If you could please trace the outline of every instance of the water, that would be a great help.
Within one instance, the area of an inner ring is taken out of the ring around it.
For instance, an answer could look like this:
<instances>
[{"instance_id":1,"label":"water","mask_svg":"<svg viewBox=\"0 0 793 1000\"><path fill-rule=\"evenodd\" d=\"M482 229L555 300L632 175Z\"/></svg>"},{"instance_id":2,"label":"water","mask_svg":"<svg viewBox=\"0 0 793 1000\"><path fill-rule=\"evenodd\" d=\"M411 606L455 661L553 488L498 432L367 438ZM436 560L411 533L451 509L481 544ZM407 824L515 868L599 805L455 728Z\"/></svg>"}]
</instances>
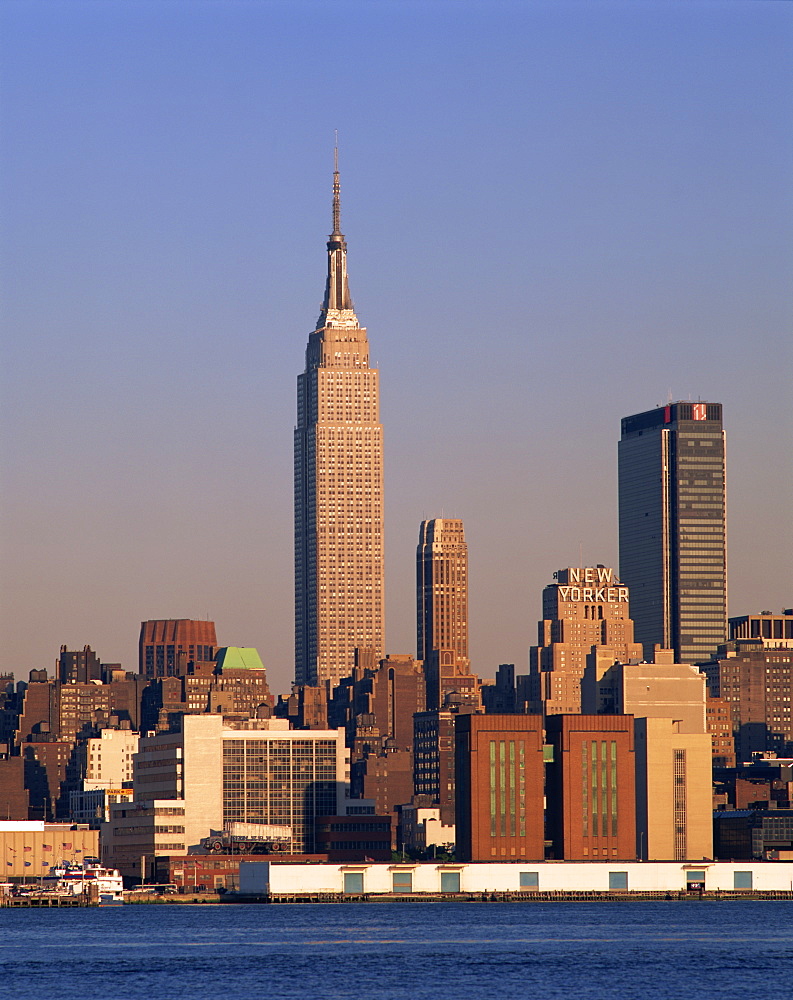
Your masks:
<instances>
[{"instance_id":1,"label":"water","mask_svg":"<svg viewBox=\"0 0 793 1000\"><path fill-rule=\"evenodd\" d=\"M449 1000L516 998L603 1000L750 1000L785 995L793 978L793 902L693 901L675 902L553 903L402 903L319 905L131 905L116 908L60 910L0 909L0 997L75 1000L147 997L248 1000L258 996L281 1000Z\"/></svg>"}]
</instances>

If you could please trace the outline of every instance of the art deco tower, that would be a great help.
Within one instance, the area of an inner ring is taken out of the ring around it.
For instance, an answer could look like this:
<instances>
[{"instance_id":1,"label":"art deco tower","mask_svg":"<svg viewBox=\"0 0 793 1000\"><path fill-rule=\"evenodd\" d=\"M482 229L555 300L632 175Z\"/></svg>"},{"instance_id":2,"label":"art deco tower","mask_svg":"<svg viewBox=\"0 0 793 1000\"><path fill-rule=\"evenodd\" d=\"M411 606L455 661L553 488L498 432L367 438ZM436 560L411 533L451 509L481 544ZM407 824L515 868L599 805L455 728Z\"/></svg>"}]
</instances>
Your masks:
<instances>
[{"instance_id":1,"label":"art deco tower","mask_svg":"<svg viewBox=\"0 0 793 1000\"><path fill-rule=\"evenodd\" d=\"M452 650L461 665L468 665L468 559L462 519L435 518L421 522L417 551L417 657L428 664L434 650Z\"/></svg>"},{"instance_id":2,"label":"art deco tower","mask_svg":"<svg viewBox=\"0 0 793 1000\"><path fill-rule=\"evenodd\" d=\"M725 446L721 404L683 401L624 418L619 449L619 524L620 578L630 589L630 612L635 624L636 639L645 645L645 656L654 643L674 650L678 661L692 663L709 660L726 638L727 581L726 556Z\"/></svg>"},{"instance_id":3,"label":"art deco tower","mask_svg":"<svg viewBox=\"0 0 793 1000\"><path fill-rule=\"evenodd\" d=\"M336 158L333 189L333 230L327 243L328 269L325 296L316 328L309 336L305 370L298 378L297 426L295 432L295 599L296 683L314 685L329 682L332 687L353 670L355 647L372 648L378 661L384 651L384 572L382 428L379 419L378 371L369 367L369 347L365 328L360 327L349 292L346 265L346 242L340 228L340 182Z\"/></svg>"}]
</instances>

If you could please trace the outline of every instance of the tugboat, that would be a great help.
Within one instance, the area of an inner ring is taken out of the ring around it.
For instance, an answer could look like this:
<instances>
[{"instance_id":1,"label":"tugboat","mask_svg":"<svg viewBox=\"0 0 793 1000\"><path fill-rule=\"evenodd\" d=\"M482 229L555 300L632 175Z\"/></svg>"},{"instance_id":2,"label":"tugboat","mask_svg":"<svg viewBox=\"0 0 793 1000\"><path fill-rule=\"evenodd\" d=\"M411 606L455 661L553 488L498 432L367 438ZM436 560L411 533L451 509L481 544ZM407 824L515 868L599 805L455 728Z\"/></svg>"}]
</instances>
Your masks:
<instances>
[{"instance_id":1,"label":"tugboat","mask_svg":"<svg viewBox=\"0 0 793 1000\"><path fill-rule=\"evenodd\" d=\"M123 881L119 871L115 869L108 869L102 866L98 858L87 857L81 862L61 862L51 867L49 875L44 877L42 881L44 886L48 891L63 895L96 894L100 906L122 905L124 901L123 894Z\"/></svg>"}]
</instances>

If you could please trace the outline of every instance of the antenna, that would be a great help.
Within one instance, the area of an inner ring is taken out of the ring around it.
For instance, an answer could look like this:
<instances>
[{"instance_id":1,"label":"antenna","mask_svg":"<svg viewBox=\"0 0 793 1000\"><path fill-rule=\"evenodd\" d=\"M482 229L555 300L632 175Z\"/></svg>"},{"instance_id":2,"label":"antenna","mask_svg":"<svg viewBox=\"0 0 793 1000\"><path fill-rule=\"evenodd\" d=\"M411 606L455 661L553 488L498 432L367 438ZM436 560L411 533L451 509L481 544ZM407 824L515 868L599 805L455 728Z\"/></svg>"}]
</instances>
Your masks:
<instances>
[{"instance_id":1,"label":"antenna","mask_svg":"<svg viewBox=\"0 0 793 1000\"><path fill-rule=\"evenodd\" d=\"M333 198L333 234L337 235L341 233L340 222L340 184L338 164L338 130L335 130L334 163Z\"/></svg>"}]
</instances>

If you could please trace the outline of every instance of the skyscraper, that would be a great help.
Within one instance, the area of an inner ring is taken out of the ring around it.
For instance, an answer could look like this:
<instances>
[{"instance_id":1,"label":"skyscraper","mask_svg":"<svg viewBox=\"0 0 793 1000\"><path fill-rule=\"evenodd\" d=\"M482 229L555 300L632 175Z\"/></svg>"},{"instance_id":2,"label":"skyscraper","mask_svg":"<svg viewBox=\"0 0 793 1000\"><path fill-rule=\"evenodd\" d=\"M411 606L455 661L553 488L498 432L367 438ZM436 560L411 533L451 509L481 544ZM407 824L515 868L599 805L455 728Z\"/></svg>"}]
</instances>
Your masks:
<instances>
[{"instance_id":1,"label":"skyscraper","mask_svg":"<svg viewBox=\"0 0 793 1000\"><path fill-rule=\"evenodd\" d=\"M613 569L598 565L594 567L565 568L554 573L555 582L543 589L543 619L538 624L538 644L529 649L529 674L530 712L547 715L580 713L582 709L582 681L590 656L603 657L608 666L616 660L642 659L642 647L634 638L634 625L629 616L629 590L616 579Z\"/></svg>"},{"instance_id":2,"label":"skyscraper","mask_svg":"<svg viewBox=\"0 0 793 1000\"><path fill-rule=\"evenodd\" d=\"M417 658L428 664L433 650L452 650L460 664L468 665L468 559L462 519L436 518L421 523L417 552Z\"/></svg>"},{"instance_id":3,"label":"skyscraper","mask_svg":"<svg viewBox=\"0 0 793 1000\"><path fill-rule=\"evenodd\" d=\"M340 188L337 158L333 186L333 230L327 243L328 269L325 296L315 330L309 335L304 372L298 378L297 425L295 432L295 613L296 683L314 685L330 682L331 687L353 670L355 647L372 649L378 661L384 650L384 574L382 426L379 421L378 370L370 368L367 332L359 324L348 289L345 239L340 229Z\"/></svg>"},{"instance_id":4,"label":"skyscraper","mask_svg":"<svg viewBox=\"0 0 793 1000\"><path fill-rule=\"evenodd\" d=\"M635 624L636 639L645 645L645 653L656 643L674 650L679 662L708 661L726 637L726 553L725 446L721 404L677 402L623 419L619 455L619 516L620 580L630 588L630 612Z\"/></svg>"}]
</instances>

